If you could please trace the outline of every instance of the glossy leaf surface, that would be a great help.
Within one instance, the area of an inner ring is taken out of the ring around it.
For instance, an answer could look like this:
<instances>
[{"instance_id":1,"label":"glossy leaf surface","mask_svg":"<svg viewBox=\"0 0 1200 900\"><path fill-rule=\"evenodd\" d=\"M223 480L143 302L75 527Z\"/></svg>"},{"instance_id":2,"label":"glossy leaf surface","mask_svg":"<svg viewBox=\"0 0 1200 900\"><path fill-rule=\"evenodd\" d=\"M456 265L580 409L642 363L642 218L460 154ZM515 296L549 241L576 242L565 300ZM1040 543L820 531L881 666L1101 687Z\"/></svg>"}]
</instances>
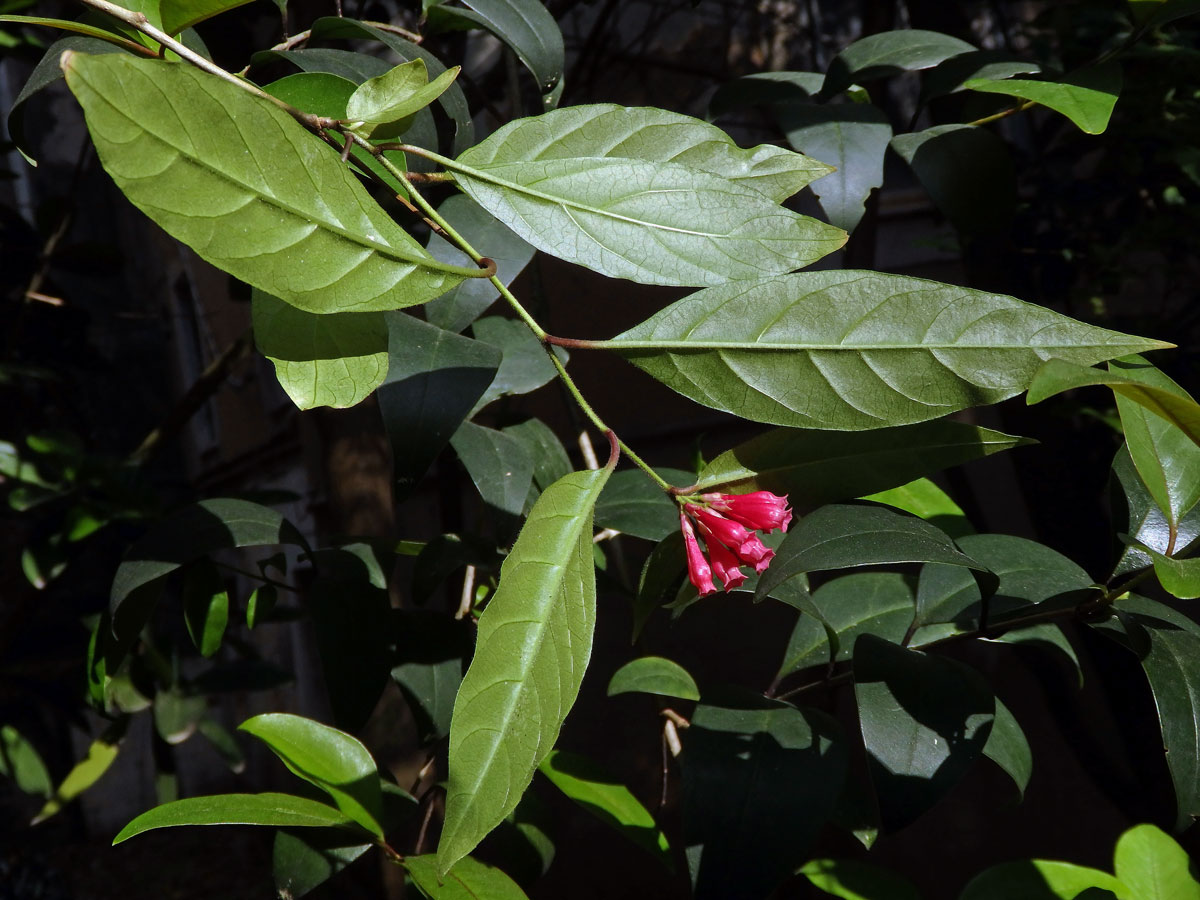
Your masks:
<instances>
[{"instance_id":1,"label":"glossy leaf surface","mask_svg":"<svg viewBox=\"0 0 1200 900\"><path fill-rule=\"evenodd\" d=\"M681 666L671 660L655 656L646 656L635 659L624 665L613 674L607 689L608 697L631 692L647 693L690 700L700 700L700 692L691 675Z\"/></svg>"},{"instance_id":2,"label":"glossy leaf surface","mask_svg":"<svg viewBox=\"0 0 1200 900\"><path fill-rule=\"evenodd\" d=\"M378 207L348 170L292 118L277 107L190 66L113 55L91 56L75 53L64 60L68 84L80 102L102 163L128 198L159 225L217 267L300 308L316 313L391 309L423 302L451 288L471 271L438 263ZM295 179L293 172L306 172L306 179Z\"/></svg>"},{"instance_id":3,"label":"glossy leaf surface","mask_svg":"<svg viewBox=\"0 0 1200 900\"><path fill-rule=\"evenodd\" d=\"M843 49L831 63L821 93L830 97L855 83L898 74L902 72L931 68L949 58L977 50L970 44L946 34L918 29L905 29L882 32L862 38Z\"/></svg>"},{"instance_id":4,"label":"glossy leaf surface","mask_svg":"<svg viewBox=\"0 0 1200 900\"><path fill-rule=\"evenodd\" d=\"M468 856L461 859L447 872L440 871L435 854L406 857L403 865L417 887L429 900L528 900L526 895L514 881L501 870Z\"/></svg>"},{"instance_id":5,"label":"glossy leaf surface","mask_svg":"<svg viewBox=\"0 0 1200 900\"><path fill-rule=\"evenodd\" d=\"M382 800L379 775L375 762L364 746L350 735L312 720L290 714L274 713L258 715L244 722L239 728L262 740L284 763L291 772L327 792L344 814L374 834L382 838Z\"/></svg>"},{"instance_id":6,"label":"glossy leaf surface","mask_svg":"<svg viewBox=\"0 0 1200 900\"><path fill-rule=\"evenodd\" d=\"M537 767L554 746L560 727L575 699L590 656L595 614L595 584L591 542L592 510L609 472L597 470L570 474L551 485L538 499L501 570L499 588L480 618L476 652L456 698L451 727L446 819L438 849L438 869L443 872L468 853L515 807Z\"/></svg>"},{"instance_id":7,"label":"glossy leaf surface","mask_svg":"<svg viewBox=\"0 0 1200 900\"><path fill-rule=\"evenodd\" d=\"M817 271L707 289L686 297L602 346L614 351L668 386L699 403L757 421L797 427L858 430L925 421L970 406L997 402L1025 390L1045 358L1056 357L1086 364L1161 345L1157 342L1096 328L1012 298L908 277L860 271Z\"/></svg>"},{"instance_id":8,"label":"glossy leaf surface","mask_svg":"<svg viewBox=\"0 0 1200 900\"><path fill-rule=\"evenodd\" d=\"M899 829L925 812L953 786L984 751L994 719L994 698L984 679L977 672L949 658L925 654L864 634L856 640L853 665L860 724L884 829Z\"/></svg>"},{"instance_id":9,"label":"glossy leaf surface","mask_svg":"<svg viewBox=\"0 0 1200 900\"><path fill-rule=\"evenodd\" d=\"M539 764L539 771L570 799L656 858L669 869L673 869L668 841L650 813L625 785L615 779L594 761L584 756L555 749Z\"/></svg>"},{"instance_id":10,"label":"glossy leaf surface","mask_svg":"<svg viewBox=\"0 0 1200 900\"><path fill-rule=\"evenodd\" d=\"M354 826L353 822L341 811L331 806L301 797L279 793L215 795L182 799L156 807L138 816L124 827L112 841L116 844L143 832L159 828L192 825L236 824L299 827Z\"/></svg>"},{"instance_id":11,"label":"glossy leaf surface","mask_svg":"<svg viewBox=\"0 0 1200 900\"><path fill-rule=\"evenodd\" d=\"M1114 531L1128 537L1129 541L1114 570L1113 577L1122 575L1153 565L1153 559L1142 547L1162 553L1166 552L1173 542L1171 525L1146 486L1131 459L1127 447L1123 445L1114 457L1110 490L1110 502L1114 512ZM1174 532L1175 548L1186 548L1200 536L1200 504L1179 520Z\"/></svg>"},{"instance_id":12,"label":"glossy leaf surface","mask_svg":"<svg viewBox=\"0 0 1200 900\"><path fill-rule=\"evenodd\" d=\"M1022 799L1033 770L1032 754L1027 739L1021 726L1008 709L1000 700L996 699L993 725L983 749L983 755L992 760L1011 777Z\"/></svg>"},{"instance_id":13,"label":"glossy leaf surface","mask_svg":"<svg viewBox=\"0 0 1200 900\"><path fill-rule=\"evenodd\" d=\"M383 382L388 371L388 330L384 315L378 312L317 314L306 312L257 289L252 294L253 327L256 346L272 363L281 386L299 410L322 406L345 408L361 402Z\"/></svg>"},{"instance_id":14,"label":"glossy leaf surface","mask_svg":"<svg viewBox=\"0 0 1200 900\"><path fill-rule=\"evenodd\" d=\"M1057 80L1010 79L1006 80L974 79L965 82L964 87L979 92L996 93L1036 102L1064 115L1083 131L1090 134L1098 134L1105 131L1122 86L1121 67L1116 62L1080 69Z\"/></svg>"},{"instance_id":15,"label":"glossy leaf surface","mask_svg":"<svg viewBox=\"0 0 1200 900\"><path fill-rule=\"evenodd\" d=\"M469 21L485 28L510 47L534 76L540 91L544 94L553 90L562 79L565 53L562 34L557 23L539 0L462 0L466 8L445 6L439 3L430 7L427 12L435 24L445 17Z\"/></svg>"}]
</instances>

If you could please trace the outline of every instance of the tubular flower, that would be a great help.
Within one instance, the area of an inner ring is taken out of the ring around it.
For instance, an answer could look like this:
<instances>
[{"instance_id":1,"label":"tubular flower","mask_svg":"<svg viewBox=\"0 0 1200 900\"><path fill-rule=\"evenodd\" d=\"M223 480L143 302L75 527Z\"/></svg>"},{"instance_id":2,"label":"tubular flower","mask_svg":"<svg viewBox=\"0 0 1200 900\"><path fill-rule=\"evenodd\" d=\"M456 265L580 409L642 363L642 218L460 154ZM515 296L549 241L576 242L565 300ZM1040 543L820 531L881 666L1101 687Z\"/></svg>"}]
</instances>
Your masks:
<instances>
[{"instance_id":1,"label":"tubular flower","mask_svg":"<svg viewBox=\"0 0 1200 900\"><path fill-rule=\"evenodd\" d=\"M680 514L681 528L684 539L689 579L702 597L715 592L716 588L712 580L712 569L700 548L691 523L682 510Z\"/></svg>"},{"instance_id":2,"label":"tubular flower","mask_svg":"<svg viewBox=\"0 0 1200 900\"><path fill-rule=\"evenodd\" d=\"M764 491L746 495L704 494L700 498L706 505L687 503L679 515L685 542L690 579L703 596L714 591L712 575L716 574L727 592L740 586L748 578L740 569L741 564L752 565L758 575L766 570L775 554L754 532L758 530L768 532L777 528L785 532L793 517L785 498ZM707 547L708 560L701 550L692 523L693 518Z\"/></svg>"},{"instance_id":3,"label":"tubular flower","mask_svg":"<svg viewBox=\"0 0 1200 900\"><path fill-rule=\"evenodd\" d=\"M787 496L779 496L767 491L759 491L751 493L738 495L727 495L719 493L703 494L702 499L710 504L712 508L725 514L733 520L749 528L769 533L777 528L785 533L792 519L791 509L787 505Z\"/></svg>"}]
</instances>

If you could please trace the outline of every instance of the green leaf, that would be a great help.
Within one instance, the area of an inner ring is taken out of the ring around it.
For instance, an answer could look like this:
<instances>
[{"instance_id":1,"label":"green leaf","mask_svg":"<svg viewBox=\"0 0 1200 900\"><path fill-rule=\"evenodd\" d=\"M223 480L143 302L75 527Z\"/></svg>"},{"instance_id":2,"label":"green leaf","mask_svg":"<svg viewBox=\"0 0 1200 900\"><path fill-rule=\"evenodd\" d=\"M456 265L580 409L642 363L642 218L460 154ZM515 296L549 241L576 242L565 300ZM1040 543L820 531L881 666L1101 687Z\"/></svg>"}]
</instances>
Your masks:
<instances>
[{"instance_id":1,"label":"green leaf","mask_svg":"<svg viewBox=\"0 0 1200 900\"><path fill-rule=\"evenodd\" d=\"M896 643L902 640L914 616L913 592L905 577L897 573L881 572L851 573L827 582L814 592L811 599L821 614L820 619L801 614L794 629L776 680L805 668L847 660L851 657L855 640L859 634L871 634Z\"/></svg>"},{"instance_id":2,"label":"green leaf","mask_svg":"<svg viewBox=\"0 0 1200 900\"><path fill-rule=\"evenodd\" d=\"M1014 75L1041 72L1041 67L1034 61L1017 57L1005 50L979 50L950 57L927 72L923 78L918 106L923 106L936 97L964 90L966 82L971 79L998 80L1008 78Z\"/></svg>"},{"instance_id":3,"label":"green leaf","mask_svg":"<svg viewBox=\"0 0 1200 900\"><path fill-rule=\"evenodd\" d=\"M995 702L995 716L992 727L983 750L983 755L992 760L1011 777L1022 799L1032 773L1032 756L1028 741L1020 725L1005 705L997 698Z\"/></svg>"},{"instance_id":4,"label":"green leaf","mask_svg":"<svg viewBox=\"0 0 1200 900\"><path fill-rule=\"evenodd\" d=\"M908 277L860 271L818 271L710 288L684 298L612 340L596 342L597 347L612 350L673 389L703 405L771 424L825 429L862 430L929 420L966 407L997 402L1025 390L1044 359L1055 357L1085 364L1166 345L1090 326L1013 298Z\"/></svg>"},{"instance_id":5,"label":"green leaf","mask_svg":"<svg viewBox=\"0 0 1200 900\"><path fill-rule=\"evenodd\" d=\"M1200 598L1200 558L1182 559L1175 559L1145 548L1152 558L1156 576L1164 590L1177 598L1189 600Z\"/></svg>"},{"instance_id":6,"label":"green leaf","mask_svg":"<svg viewBox=\"0 0 1200 900\"><path fill-rule=\"evenodd\" d=\"M281 386L298 408L307 409L322 406L345 408L361 402L385 380L388 366L388 331L384 315L378 312L317 315L297 308L255 288L252 294L253 326L256 346L272 363Z\"/></svg>"},{"instance_id":7,"label":"green leaf","mask_svg":"<svg viewBox=\"0 0 1200 900\"><path fill-rule=\"evenodd\" d=\"M1110 490L1110 505L1113 510L1113 525L1115 533L1127 535L1126 546L1114 570L1113 579L1153 565L1153 559L1142 546L1164 554L1172 545L1172 530L1166 516L1159 507L1134 466L1127 447L1123 444L1114 457ZM1174 534L1175 547L1186 548L1200 536L1200 503L1178 522Z\"/></svg>"},{"instance_id":8,"label":"green leaf","mask_svg":"<svg viewBox=\"0 0 1200 900\"><path fill-rule=\"evenodd\" d=\"M162 28L167 34L174 35L198 23L245 4L250 0L159 0L158 6L160 11Z\"/></svg>"},{"instance_id":9,"label":"green leaf","mask_svg":"<svg viewBox=\"0 0 1200 900\"><path fill-rule=\"evenodd\" d=\"M731 698L715 706L711 701L698 706L683 737L684 818L688 860L698 900L725 900L732 897L765 897L801 863L835 805L846 773L847 753L844 739L835 721L821 713L760 697Z\"/></svg>"},{"instance_id":10,"label":"green leaf","mask_svg":"<svg viewBox=\"0 0 1200 900\"><path fill-rule=\"evenodd\" d=\"M1169 526L1176 527L1200 500L1200 447L1182 430L1141 403L1117 393L1116 400L1130 455L1143 483L1166 518ZM1129 377L1185 401L1191 400L1184 390L1163 373L1140 360L1114 362L1112 368Z\"/></svg>"},{"instance_id":11,"label":"green leaf","mask_svg":"<svg viewBox=\"0 0 1200 900\"><path fill-rule=\"evenodd\" d=\"M654 612L668 600L675 597L685 575L685 553L681 531L675 530L658 543L647 558L639 575L637 591L633 606L633 620L631 642L637 641L645 625Z\"/></svg>"},{"instance_id":12,"label":"green leaf","mask_svg":"<svg viewBox=\"0 0 1200 900\"><path fill-rule=\"evenodd\" d=\"M496 399L506 396L528 394L555 378L557 373L542 344L522 321L494 316L489 316L475 321L471 327L475 339L499 348L502 356L499 368L492 382L476 404L476 411ZM566 354L559 348L554 348L561 361L566 362Z\"/></svg>"},{"instance_id":13,"label":"green leaf","mask_svg":"<svg viewBox=\"0 0 1200 900\"><path fill-rule=\"evenodd\" d=\"M78 21L36 16L0 15L0 23L9 23L23 25L43 26L67 31L82 36L95 38L131 52L146 54L145 46L134 42L110 30Z\"/></svg>"},{"instance_id":14,"label":"green leaf","mask_svg":"<svg viewBox=\"0 0 1200 900\"><path fill-rule=\"evenodd\" d=\"M974 532L961 508L940 488L927 478L920 478L901 486L863 496L859 499L885 504L910 513L928 521L955 539Z\"/></svg>"},{"instance_id":15,"label":"green leaf","mask_svg":"<svg viewBox=\"0 0 1200 900\"><path fill-rule=\"evenodd\" d=\"M931 127L919 132L899 134L892 138L891 146L909 165L938 208L960 232L975 235L997 235L1006 231L1015 212L1016 180L1009 146L993 132L972 125L950 124Z\"/></svg>"},{"instance_id":16,"label":"green leaf","mask_svg":"<svg viewBox=\"0 0 1200 900\"><path fill-rule=\"evenodd\" d=\"M432 900L527 900L527 895L501 870L468 856L461 859L447 871L441 871L436 855L431 854L419 856L407 856L402 864L421 893Z\"/></svg>"},{"instance_id":17,"label":"green leaf","mask_svg":"<svg viewBox=\"0 0 1200 900\"><path fill-rule=\"evenodd\" d=\"M1085 68L1055 80L1010 79L999 81L987 79L972 79L965 82L964 87L979 92L1002 94L1038 103L1064 115L1083 131L1090 134L1099 134L1105 131L1122 86L1121 66L1114 61Z\"/></svg>"},{"instance_id":18,"label":"green leaf","mask_svg":"<svg viewBox=\"0 0 1200 900\"><path fill-rule=\"evenodd\" d=\"M75 764L31 823L35 825L58 813L64 806L88 789L104 775L115 760L119 750L119 738L124 729L125 725L119 721L89 745L87 756Z\"/></svg>"},{"instance_id":19,"label":"green leaf","mask_svg":"<svg viewBox=\"0 0 1200 900\"><path fill-rule=\"evenodd\" d=\"M263 584L252 591L247 600L246 613L246 623L248 628L252 629L257 625L270 620L270 616L278 600L278 591L274 584Z\"/></svg>"},{"instance_id":20,"label":"green leaf","mask_svg":"<svg viewBox=\"0 0 1200 900\"><path fill-rule=\"evenodd\" d=\"M903 486L916 477L932 474L954 465L1032 443L1032 439L1013 436L960 422L941 420L918 424L860 432L811 431L796 429L773 429L718 456L701 470L696 490L709 491L719 487L737 493L765 490L788 496L796 506L810 507Z\"/></svg>"},{"instance_id":21,"label":"green leaf","mask_svg":"<svg viewBox=\"0 0 1200 900\"><path fill-rule=\"evenodd\" d=\"M819 92L825 77L822 73L798 71L763 71L739 77L720 85L709 101L709 118L717 118L735 109L748 106L806 102Z\"/></svg>"},{"instance_id":22,"label":"green leaf","mask_svg":"<svg viewBox=\"0 0 1200 900\"><path fill-rule=\"evenodd\" d=\"M787 535L766 572L760 578L755 598L765 597L779 584L801 573L870 565L881 565L914 562L937 562L955 566L983 570L983 566L958 550L946 534L923 520L883 507L843 505L828 505L803 518Z\"/></svg>"},{"instance_id":23,"label":"green leaf","mask_svg":"<svg viewBox=\"0 0 1200 900\"><path fill-rule=\"evenodd\" d=\"M436 25L453 19L463 20L485 28L510 47L535 78L540 92L544 94L553 90L562 79L565 60L565 52L562 35L557 23L539 0L462 0L466 9L439 4L426 10L431 24Z\"/></svg>"},{"instance_id":24,"label":"green leaf","mask_svg":"<svg viewBox=\"0 0 1200 900\"><path fill-rule=\"evenodd\" d=\"M451 443L483 499L490 507L514 515L519 515L523 512L532 481L533 462L522 442L501 432L465 421L451 439Z\"/></svg>"},{"instance_id":25,"label":"green leaf","mask_svg":"<svg viewBox=\"0 0 1200 900\"><path fill-rule=\"evenodd\" d=\"M659 828L653 817L625 785L614 779L604 768L588 757L554 749L539 765L539 771L565 795L584 809L652 855L669 870L673 871L674 867L667 838Z\"/></svg>"},{"instance_id":26,"label":"green leaf","mask_svg":"<svg viewBox=\"0 0 1200 900\"><path fill-rule=\"evenodd\" d=\"M317 313L393 309L430 300L473 272L436 261L374 203L351 173L296 121L277 107L193 67L116 55L94 56L71 52L62 59L69 86L83 107L87 123L103 165L127 197L161 227L219 268L306 311ZM260 169L258 159L270 159L273 165Z\"/></svg>"},{"instance_id":27,"label":"green leaf","mask_svg":"<svg viewBox=\"0 0 1200 900\"><path fill-rule=\"evenodd\" d=\"M304 49L283 51L271 50L257 52L251 57L252 64L258 65L280 60L288 61L307 73L323 73L338 76L357 85L371 78L378 77L391 69L391 65L378 57L344 50L321 48L308 48Z\"/></svg>"},{"instance_id":28,"label":"green leaf","mask_svg":"<svg viewBox=\"0 0 1200 900\"><path fill-rule=\"evenodd\" d=\"M370 754L363 745L349 734L300 716L280 713L258 715L242 723L238 728L262 740L284 763L291 772L327 792L343 813L371 833L382 838L382 800L378 770ZM283 822L270 824L299 824Z\"/></svg>"},{"instance_id":29,"label":"green leaf","mask_svg":"<svg viewBox=\"0 0 1200 900\"><path fill-rule=\"evenodd\" d=\"M965 773L984 750L994 719L994 698L984 679L974 670L952 659L905 649L869 634L862 634L855 643L853 664L860 725L884 828L891 832L907 825L933 806Z\"/></svg>"},{"instance_id":30,"label":"green leaf","mask_svg":"<svg viewBox=\"0 0 1200 900\"><path fill-rule=\"evenodd\" d=\"M595 515L597 526L604 528L611 528L623 533L658 542L679 528L679 506L639 469L630 469L616 472L606 486L596 506ZM684 486L694 480L691 472L671 468L656 469L668 482Z\"/></svg>"},{"instance_id":31,"label":"green leaf","mask_svg":"<svg viewBox=\"0 0 1200 900\"><path fill-rule=\"evenodd\" d=\"M229 617L229 596L222 579L214 564L207 560L203 560L188 568L183 587L183 599L185 623L194 644L203 657L210 657L219 651Z\"/></svg>"},{"instance_id":32,"label":"green leaf","mask_svg":"<svg viewBox=\"0 0 1200 900\"><path fill-rule=\"evenodd\" d=\"M837 55L831 64L820 94L826 98L842 91L854 83L896 75L904 72L931 68L952 57L975 51L977 47L946 34L916 29L906 29L883 32L865 37L850 44Z\"/></svg>"},{"instance_id":33,"label":"green leaf","mask_svg":"<svg viewBox=\"0 0 1200 900\"><path fill-rule=\"evenodd\" d=\"M534 463L533 478L539 489L544 490L554 482L572 471L570 460L561 442L545 423L538 419L529 419L524 422L502 428L503 433L520 441L525 447Z\"/></svg>"},{"instance_id":34,"label":"green leaf","mask_svg":"<svg viewBox=\"0 0 1200 900\"><path fill-rule=\"evenodd\" d=\"M378 390L378 400L393 452L394 474L401 499L413 489L492 381L501 362L502 354L497 348L447 331L403 313L388 315L389 365L388 376Z\"/></svg>"},{"instance_id":35,"label":"green leaf","mask_svg":"<svg viewBox=\"0 0 1200 900\"><path fill-rule=\"evenodd\" d=\"M136 835L153 829L186 825L238 824L288 827L353 826L353 822L337 809L306 798L279 793L227 794L182 799L156 807L140 815L127 824L113 839L114 845Z\"/></svg>"},{"instance_id":36,"label":"green leaf","mask_svg":"<svg viewBox=\"0 0 1200 900\"><path fill-rule=\"evenodd\" d=\"M825 105L786 104L773 110L789 144L798 150L835 168L834 172L820 179L811 187L831 223L849 232L855 228L865 212L865 202L872 191L882 186L884 157L892 136L892 128L884 112L871 104L844 103Z\"/></svg>"},{"instance_id":37,"label":"green leaf","mask_svg":"<svg viewBox=\"0 0 1200 900\"><path fill-rule=\"evenodd\" d=\"M35 747L18 732L16 728L10 725L2 725L0 729L0 774L13 780L21 791L49 798L53 791L51 776Z\"/></svg>"},{"instance_id":38,"label":"green leaf","mask_svg":"<svg viewBox=\"0 0 1200 900\"><path fill-rule=\"evenodd\" d=\"M987 869L972 880L963 891L960 900L1011 900L1018 897L1022 900L1070 900L1091 889L1111 892L1123 900L1132 900L1123 884L1110 874L1096 869L1065 862L1034 859L1000 864Z\"/></svg>"},{"instance_id":39,"label":"green leaf","mask_svg":"<svg viewBox=\"0 0 1200 900\"><path fill-rule=\"evenodd\" d=\"M576 697L590 654L595 615L595 584L591 545L593 508L610 472L605 469L573 473L554 483L539 497L501 570L499 588L480 618L476 652L455 702L450 739L446 817L438 852L438 869L443 873L478 844L516 805L539 764L551 750L563 722Z\"/></svg>"},{"instance_id":40,"label":"green leaf","mask_svg":"<svg viewBox=\"0 0 1200 900\"><path fill-rule=\"evenodd\" d=\"M348 100L346 115L353 122L363 122L372 127L372 132L379 126L399 122L434 102L455 81L461 67L449 68L430 82L424 59L419 58L395 67L382 75L363 82Z\"/></svg>"},{"instance_id":41,"label":"green leaf","mask_svg":"<svg viewBox=\"0 0 1200 900\"><path fill-rule=\"evenodd\" d=\"M366 852L373 845L362 841L363 835L336 828L312 828L295 831L282 829L276 832L272 856L273 876L277 892L281 897L300 898L327 880Z\"/></svg>"},{"instance_id":42,"label":"green leaf","mask_svg":"<svg viewBox=\"0 0 1200 900\"><path fill-rule=\"evenodd\" d=\"M655 656L645 656L633 660L620 667L610 679L607 690L608 697L623 693L638 692L679 698L687 700L700 700L700 692L690 674L680 665L668 659Z\"/></svg>"},{"instance_id":43,"label":"green leaf","mask_svg":"<svg viewBox=\"0 0 1200 900\"><path fill-rule=\"evenodd\" d=\"M470 651L471 629L464 623L438 613L415 611L398 612L396 659L400 662L391 669L391 676L403 693L417 723L422 741L430 741L442 738L449 733L453 706L463 673L463 661Z\"/></svg>"},{"instance_id":44,"label":"green leaf","mask_svg":"<svg viewBox=\"0 0 1200 900\"><path fill-rule=\"evenodd\" d=\"M591 157L680 164L754 189L778 204L832 170L829 165L810 157L765 143L749 149L740 149L724 130L701 120L652 107L624 107L611 104L593 104L571 107L508 123L470 152L469 165L493 165Z\"/></svg>"},{"instance_id":45,"label":"green leaf","mask_svg":"<svg viewBox=\"0 0 1200 900\"><path fill-rule=\"evenodd\" d=\"M1130 828L1121 835L1115 848L1114 861L1114 873L1136 900L1200 900L1200 884L1192 873L1193 869L1187 853L1174 839L1153 824L1141 824Z\"/></svg>"},{"instance_id":46,"label":"green leaf","mask_svg":"<svg viewBox=\"0 0 1200 900\"><path fill-rule=\"evenodd\" d=\"M464 195L455 194L442 203L437 210L473 247L480 248L497 263L497 276L506 287L517 277L533 257L534 249L488 212ZM425 305L426 319L432 324L452 332L460 332L497 299L498 291L489 279L466 279L449 292ZM450 264L465 266L473 265L468 256L437 234L431 234L427 250L437 259Z\"/></svg>"},{"instance_id":47,"label":"green leaf","mask_svg":"<svg viewBox=\"0 0 1200 900\"><path fill-rule=\"evenodd\" d=\"M920 895L910 882L898 875L873 864L849 860L819 859L808 862L796 872L805 876L811 884L826 893L844 900L920 900Z\"/></svg>"},{"instance_id":48,"label":"green leaf","mask_svg":"<svg viewBox=\"0 0 1200 900\"><path fill-rule=\"evenodd\" d=\"M442 163L455 172L457 185L523 239L543 251L607 275L649 284L701 286L789 271L809 264L841 247L847 235L816 220L784 210L754 188L674 162L652 162L623 158L562 158L546 155L544 144L555 140L555 132L536 145L522 132L511 142L502 141L503 130L453 160ZM673 194L671 203L663 203L663 193Z\"/></svg>"},{"instance_id":49,"label":"green leaf","mask_svg":"<svg viewBox=\"0 0 1200 900\"><path fill-rule=\"evenodd\" d=\"M185 506L156 525L152 531L128 550L116 573L111 590L111 608L114 613L133 591L170 573L182 565L221 549L286 543L306 547L303 536L277 511L259 504L233 498L217 498Z\"/></svg>"}]
</instances>

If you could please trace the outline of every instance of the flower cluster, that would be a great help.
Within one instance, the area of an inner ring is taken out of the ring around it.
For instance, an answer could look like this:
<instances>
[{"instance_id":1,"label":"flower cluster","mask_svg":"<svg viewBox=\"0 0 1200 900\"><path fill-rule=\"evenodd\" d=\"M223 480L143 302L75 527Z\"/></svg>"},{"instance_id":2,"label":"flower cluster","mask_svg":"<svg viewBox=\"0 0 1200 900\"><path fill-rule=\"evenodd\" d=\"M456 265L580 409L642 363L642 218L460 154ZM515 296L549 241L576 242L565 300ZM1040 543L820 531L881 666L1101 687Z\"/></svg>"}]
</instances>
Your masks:
<instances>
[{"instance_id":1,"label":"flower cluster","mask_svg":"<svg viewBox=\"0 0 1200 900\"><path fill-rule=\"evenodd\" d=\"M719 578L727 592L740 586L747 578L739 566L750 564L758 575L765 571L774 555L774 551L764 545L755 532L785 531L793 518L786 496L781 497L766 490L740 495L705 493L699 498L705 505L689 502L680 510L680 522L686 550L689 579L702 596L716 592L713 574ZM707 548L708 558L701 548L697 535L697 528Z\"/></svg>"}]
</instances>

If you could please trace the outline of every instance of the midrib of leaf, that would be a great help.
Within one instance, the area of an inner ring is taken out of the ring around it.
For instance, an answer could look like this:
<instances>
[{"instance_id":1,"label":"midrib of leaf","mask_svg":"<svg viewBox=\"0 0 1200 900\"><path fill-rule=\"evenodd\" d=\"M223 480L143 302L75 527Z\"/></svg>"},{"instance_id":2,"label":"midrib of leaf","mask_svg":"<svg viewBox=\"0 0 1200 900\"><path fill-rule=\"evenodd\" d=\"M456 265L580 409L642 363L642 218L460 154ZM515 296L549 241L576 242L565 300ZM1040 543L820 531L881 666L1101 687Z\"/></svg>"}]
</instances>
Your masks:
<instances>
[{"instance_id":1,"label":"midrib of leaf","mask_svg":"<svg viewBox=\"0 0 1200 900\"><path fill-rule=\"evenodd\" d=\"M1007 344L1001 344L994 341L983 343L901 343L878 344L872 343L837 344L794 342L653 340L612 340L588 341L588 349L608 349L612 350L641 349L678 351L707 350L740 350L792 352L803 351L839 351L846 352L936 350L1004 350L1013 349L1037 351L1042 350L1075 350L1083 348L1112 346L1112 341L1088 344L1074 343L1033 345L1027 342ZM1156 349L1171 346L1160 342L1154 342Z\"/></svg>"},{"instance_id":2,"label":"midrib of leaf","mask_svg":"<svg viewBox=\"0 0 1200 900\"><path fill-rule=\"evenodd\" d=\"M418 266L466 277L479 277L480 269L476 267L459 267L419 255L405 256L401 249L385 243L378 243L349 231L341 225L323 218L318 219L308 212L299 210L276 197L242 181L200 157L186 151L133 117L110 101L107 95L88 82L93 94L110 109L141 132L168 149L190 164L208 171L251 196L247 203L257 201L278 209L290 216L334 234L349 244L404 264ZM149 80L150 85L161 93L160 85ZM87 83L86 78L76 69L76 76ZM311 231L301 236L300 241L308 237ZM221 215L230 215L238 210L231 210ZM219 102L219 97L212 100Z\"/></svg>"}]
</instances>

